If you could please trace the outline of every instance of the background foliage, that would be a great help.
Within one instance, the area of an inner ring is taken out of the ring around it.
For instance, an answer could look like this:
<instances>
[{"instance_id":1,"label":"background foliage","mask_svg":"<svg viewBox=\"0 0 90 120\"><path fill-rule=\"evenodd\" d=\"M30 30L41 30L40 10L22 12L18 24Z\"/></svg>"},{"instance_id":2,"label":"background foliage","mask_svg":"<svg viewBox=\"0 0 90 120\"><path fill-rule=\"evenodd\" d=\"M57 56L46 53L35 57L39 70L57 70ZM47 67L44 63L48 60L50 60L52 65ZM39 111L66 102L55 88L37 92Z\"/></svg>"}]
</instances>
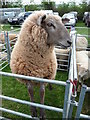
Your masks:
<instances>
[{"instance_id":1,"label":"background foliage","mask_svg":"<svg viewBox=\"0 0 90 120\"><path fill-rule=\"evenodd\" d=\"M59 12L60 17L61 16L65 13L72 11L77 11L78 13L78 19L81 20L82 20L84 12L90 11L90 4L87 4L86 0L83 0L81 4L78 5L74 2L63 3L65 2L61 3L63 4L56 5L55 2L51 2L50 0L49 1L48 3L47 0L42 0L41 4L40 5L34 4L34 1L34 0L31 1L32 4L33 2L33 4L23 6L22 4L22 0L17 0L17 2L16 3L10 2L9 2L5 5L3 2L2 8L6 8L11 7L9 8L16 7L25 7L26 12L27 11L38 10L44 9L42 10L52 10L56 12L56 11Z\"/></svg>"}]
</instances>

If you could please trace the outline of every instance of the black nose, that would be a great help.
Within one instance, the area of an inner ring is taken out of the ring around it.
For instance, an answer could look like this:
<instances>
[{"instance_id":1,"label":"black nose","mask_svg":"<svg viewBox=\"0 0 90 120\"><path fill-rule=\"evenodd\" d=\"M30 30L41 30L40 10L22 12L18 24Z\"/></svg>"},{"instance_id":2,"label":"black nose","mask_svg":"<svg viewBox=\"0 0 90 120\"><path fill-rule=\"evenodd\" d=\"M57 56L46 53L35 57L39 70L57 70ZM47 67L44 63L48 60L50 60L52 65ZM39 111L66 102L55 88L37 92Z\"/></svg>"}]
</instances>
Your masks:
<instances>
[{"instance_id":1,"label":"black nose","mask_svg":"<svg viewBox=\"0 0 90 120\"><path fill-rule=\"evenodd\" d=\"M70 46L72 43L71 41L67 41L67 42Z\"/></svg>"}]
</instances>

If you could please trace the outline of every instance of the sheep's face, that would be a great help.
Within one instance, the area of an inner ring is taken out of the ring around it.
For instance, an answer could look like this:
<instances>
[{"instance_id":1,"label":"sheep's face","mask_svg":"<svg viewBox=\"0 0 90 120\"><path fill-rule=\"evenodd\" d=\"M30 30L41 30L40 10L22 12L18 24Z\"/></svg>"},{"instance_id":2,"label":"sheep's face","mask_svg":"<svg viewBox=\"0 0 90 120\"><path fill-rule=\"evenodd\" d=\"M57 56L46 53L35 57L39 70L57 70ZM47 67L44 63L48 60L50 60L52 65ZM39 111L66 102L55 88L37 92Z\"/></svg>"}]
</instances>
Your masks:
<instances>
[{"instance_id":1,"label":"sheep's face","mask_svg":"<svg viewBox=\"0 0 90 120\"><path fill-rule=\"evenodd\" d=\"M81 66L80 72L79 70L78 77L79 81L83 81L88 79L90 75L89 70L82 67Z\"/></svg>"},{"instance_id":2,"label":"sheep's face","mask_svg":"<svg viewBox=\"0 0 90 120\"><path fill-rule=\"evenodd\" d=\"M66 48L70 46L71 45L71 41L70 36L67 30L64 26L64 25L59 17L58 18L57 20L54 15L46 15L48 16L44 15L40 17L38 21L39 25L43 27L46 31L48 34L47 44L52 45L50 44L55 45L59 45L64 48Z\"/></svg>"}]
</instances>

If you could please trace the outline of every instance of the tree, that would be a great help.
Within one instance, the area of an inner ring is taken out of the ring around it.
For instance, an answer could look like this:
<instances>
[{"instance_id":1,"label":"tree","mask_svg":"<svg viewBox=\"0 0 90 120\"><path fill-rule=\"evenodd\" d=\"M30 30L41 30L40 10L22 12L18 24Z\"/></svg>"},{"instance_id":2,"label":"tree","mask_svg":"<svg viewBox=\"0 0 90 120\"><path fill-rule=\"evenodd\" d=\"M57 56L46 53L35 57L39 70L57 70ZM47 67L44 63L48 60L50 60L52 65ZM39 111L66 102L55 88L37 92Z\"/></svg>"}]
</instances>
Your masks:
<instances>
[{"instance_id":1,"label":"tree","mask_svg":"<svg viewBox=\"0 0 90 120\"><path fill-rule=\"evenodd\" d=\"M47 10L47 9L50 10L54 10L55 6L55 2L50 2L51 1L49 0L49 2L47 1L43 0L42 3L41 3L43 7Z\"/></svg>"}]
</instances>

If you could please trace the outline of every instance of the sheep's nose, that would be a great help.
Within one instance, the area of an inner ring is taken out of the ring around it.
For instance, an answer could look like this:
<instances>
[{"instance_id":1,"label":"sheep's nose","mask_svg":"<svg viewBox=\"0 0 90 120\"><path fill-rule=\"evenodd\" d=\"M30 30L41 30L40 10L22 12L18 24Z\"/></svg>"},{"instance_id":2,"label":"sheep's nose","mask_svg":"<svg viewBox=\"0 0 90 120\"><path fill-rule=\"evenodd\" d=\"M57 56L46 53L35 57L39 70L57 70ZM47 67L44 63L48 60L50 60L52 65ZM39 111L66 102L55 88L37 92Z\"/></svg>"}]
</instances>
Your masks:
<instances>
[{"instance_id":1,"label":"sheep's nose","mask_svg":"<svg viewBox=\"0 0 90 120\"><path fill-rule=\"evenodd\" d=\"M72 42L68 40L67 42L70 46L72 43Z\"/></svg>"}]
</instances>

